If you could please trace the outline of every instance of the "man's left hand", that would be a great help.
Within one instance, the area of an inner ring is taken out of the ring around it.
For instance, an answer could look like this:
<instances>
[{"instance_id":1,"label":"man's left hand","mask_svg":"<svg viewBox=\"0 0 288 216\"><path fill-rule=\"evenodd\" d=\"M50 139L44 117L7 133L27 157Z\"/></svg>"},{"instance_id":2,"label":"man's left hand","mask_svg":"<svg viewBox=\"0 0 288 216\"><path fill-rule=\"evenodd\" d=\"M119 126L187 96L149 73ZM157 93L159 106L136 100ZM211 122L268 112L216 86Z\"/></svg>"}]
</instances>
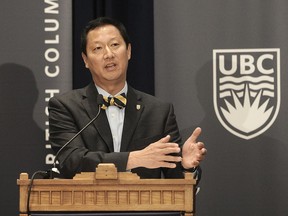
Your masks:
<instances>
[{"instance_id":1,"label":"man's left hand","mask_svg":"<svg viewBox=\"0 0 288 216\"><path fill-rule=\"evenodd\" d=\"M197 127L193 132L192 134L185 142L182 149L182 166L186 169L194 168L198 166L203 159L204 159L207 152L207 150L203 142L198 142L197 140L201 133L201 128L199 127Z\"/></svg>"}]
</instances>

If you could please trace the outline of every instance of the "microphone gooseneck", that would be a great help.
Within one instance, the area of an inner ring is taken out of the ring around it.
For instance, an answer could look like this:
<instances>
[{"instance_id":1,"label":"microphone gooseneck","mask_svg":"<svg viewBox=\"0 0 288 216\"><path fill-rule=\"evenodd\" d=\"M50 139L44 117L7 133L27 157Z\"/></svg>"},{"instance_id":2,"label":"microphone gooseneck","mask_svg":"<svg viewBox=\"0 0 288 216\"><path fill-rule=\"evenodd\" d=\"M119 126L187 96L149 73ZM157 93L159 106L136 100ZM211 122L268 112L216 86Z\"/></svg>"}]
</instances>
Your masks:
<instances>
[{"instance_id":1,"label":"microphone gooseneck","mask_svg":"<svg viewBox=\"0 0 288 216\"><path fill-rule=\"evenodd\" d=\"M54 158L53 163L53 168L47 171L40 171L34 172L34 173L31 178L28 188L28 194L26 206L27 206L27 211L30 216L30 197L33 185L33 182L36 177L36 176L40 176L44 178L45 179L50 178L48 179L53 179L53 176L58 174L59 175L60 173L56 166L57 158L58 160L59 155L65 147L66 147L90 125L97 119L100 114L101 110L101 106L103 105L103 97L100 93L97 98L98 111L95 117L92 119L78 132L69 140L59 149Z\"/></svg>"},{"instance_id":2,"label":"microphone gooseneck","mask_svg":"<svg viewBox=\"0 0 288 216\"><path fill-rule=\"evenodd\" d=\"M60 174L60 173L56 166L57 160L59 156L59 155L62 151L64 149L76 138L89 126L97 119L101 111L101 107L103 104L103 97L100 93L97 98L98 110L98 111L95 117L92 119L79 131L69 140L59 149L54 158L53 163L53 168L50 170L52 171L50 177L51 178L53 178L52 174L53 172L56 173Z\"/></svg>"}]
</instances>

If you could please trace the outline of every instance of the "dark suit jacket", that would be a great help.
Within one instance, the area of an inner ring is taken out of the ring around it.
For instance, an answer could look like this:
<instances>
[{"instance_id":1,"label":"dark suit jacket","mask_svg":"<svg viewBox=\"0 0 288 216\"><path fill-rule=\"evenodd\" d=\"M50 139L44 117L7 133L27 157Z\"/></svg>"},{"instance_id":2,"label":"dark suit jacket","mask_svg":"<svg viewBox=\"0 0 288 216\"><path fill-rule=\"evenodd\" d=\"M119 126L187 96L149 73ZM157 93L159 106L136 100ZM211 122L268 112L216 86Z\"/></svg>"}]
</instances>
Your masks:
<instances>
[{"instance_id":1,"label":"dark suit jacket","mask_svg":"<svg viewBox=\"0 0 288 216\"><path fill-rule=\"evenodd\" d=\"M136 90L128 85L127 101L127 105L125 109L125 116L121 146L121 152L114 152L111 132L105 111L102 110L98 118L88 127L72 142L61 151L58 158L60 162L59 167L61 172L65 177L70 178L79 172L94 172L98 163L114 163L119 171L125 171L129 154L129 152L142 149L170 133L172 142L180 143L181 140L172 104L164 103L152 96ZM94 83L92 83L84 88L71 91L67 93L52 98L49 102L49 124L50 140L53 150L56 152L94 117L95 117L98 111L97 99L98 93ZM183 178L182 168L179 162L175 169L168 169L162 168L154 169L138 168L131 170L143 178L161 178L161 171L166 178ZM137 110L136 106L141 107Z\"/></svg>"}]
</instances>

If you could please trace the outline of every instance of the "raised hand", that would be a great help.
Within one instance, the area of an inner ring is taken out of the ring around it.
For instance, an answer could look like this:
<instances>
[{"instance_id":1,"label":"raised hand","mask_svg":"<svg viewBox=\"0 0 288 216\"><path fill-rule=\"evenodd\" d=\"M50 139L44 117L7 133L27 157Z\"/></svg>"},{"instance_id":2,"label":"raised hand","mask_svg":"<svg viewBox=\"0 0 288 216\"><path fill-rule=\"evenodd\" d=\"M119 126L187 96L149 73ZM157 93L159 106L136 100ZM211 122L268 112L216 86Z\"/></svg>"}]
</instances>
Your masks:
<instances>
[{"instance_id":1,"label":"raised hand","mask_svg":"<svg viewBox=\"0 0 288 216\"><path fill-rule=\"evenodd\" d=\"M203 142L198 142L197 140L201 133L201 128L197 127L193 132L191 136L186 140L182 148L182 165L185 169L189 169L195 167L197 167L204 158L207 152L207 150Z\"/></svg>"}]
</instances>

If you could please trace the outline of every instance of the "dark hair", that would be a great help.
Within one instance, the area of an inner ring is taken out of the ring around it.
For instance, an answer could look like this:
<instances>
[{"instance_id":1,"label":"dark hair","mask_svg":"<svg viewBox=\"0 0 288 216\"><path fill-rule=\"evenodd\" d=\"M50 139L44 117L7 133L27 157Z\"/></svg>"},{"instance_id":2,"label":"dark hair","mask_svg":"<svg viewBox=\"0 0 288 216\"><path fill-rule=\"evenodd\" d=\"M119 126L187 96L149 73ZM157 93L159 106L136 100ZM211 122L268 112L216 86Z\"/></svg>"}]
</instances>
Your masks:
<instances>
[{"instance_id":1,"label":"dark hair","mask_svg":"<svg viewBox=\"0 0 288 216\"><path fill-rule=\"evenodd\" d=\"M124 25L120 22L119 21L109 17L100 17L96 19L90 21L83 30L81 36L81 50L86 56L87 54L86 50L87 42L87 34L92 30L98 27L101 27L107 25L112 25L118 29L126 44L126 47L128 47L130 40L128 34Z\"/></svg>"}]
</instances>

